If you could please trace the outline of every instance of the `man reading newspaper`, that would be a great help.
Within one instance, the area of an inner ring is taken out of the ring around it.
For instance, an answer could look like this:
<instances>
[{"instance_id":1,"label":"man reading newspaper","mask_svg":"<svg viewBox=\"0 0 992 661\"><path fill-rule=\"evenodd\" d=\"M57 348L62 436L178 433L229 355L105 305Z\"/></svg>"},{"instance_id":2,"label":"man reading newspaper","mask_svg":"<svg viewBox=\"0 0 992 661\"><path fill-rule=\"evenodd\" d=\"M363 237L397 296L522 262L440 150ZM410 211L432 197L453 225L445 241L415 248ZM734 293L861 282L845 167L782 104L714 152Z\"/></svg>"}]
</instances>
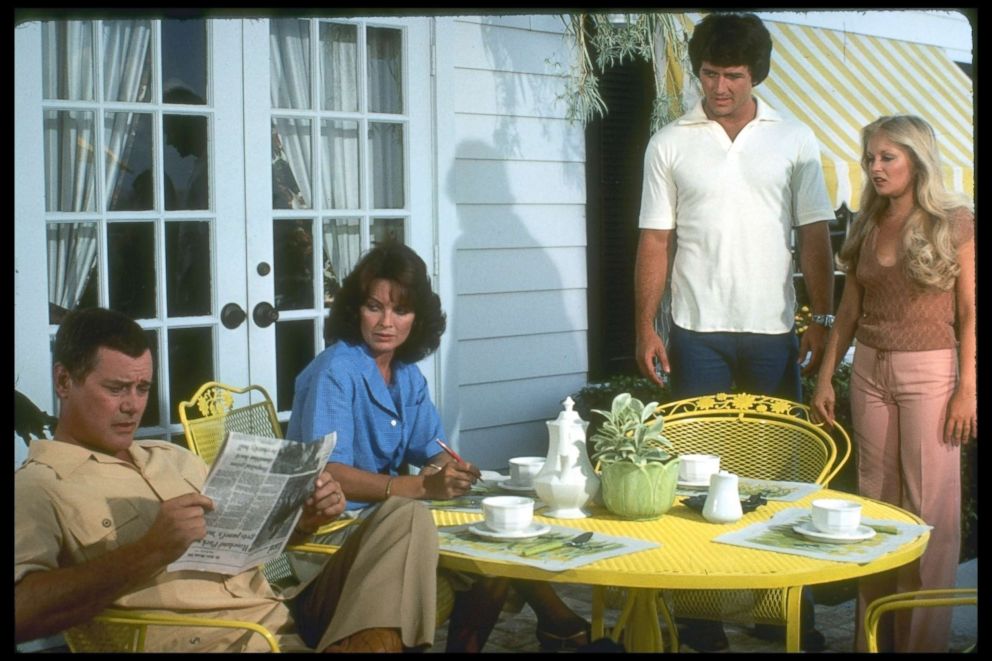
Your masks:
<instances>
[{"instance_id":1,"label":"man reading newspaper","mask_svg":"<svg viewBox=\"0 0 992 661\"><path fill-rule=\"evenodd\" d=\"M382 504L329 560L321 573L290 600L275 594L258 568L232 576L194 570L168 571L166 567L206 534L205 514L214 504L200 492L208 469L199 457L169 442L133 441L151 390L153 367L147 338L140 326L120 313L94 308L71 312L63 321L54 342L54 381L61 408L53 439L33 442L27 462L15 475L15 640L19 642L53 634L85 622L106 608L146 610L259 622L275 634L285 650L308 648L326 651L399 651L431 645L434 631L437 535L428 510L407 499L394 498ZM241 651L261 649L259 636L224 629L151 627L145 644L149 651ZM292 541L303 541L312 531L342 513L345 503L338 484L325 471L316 479L312 495L305 502Z\"/></svg>"}]
</instances>

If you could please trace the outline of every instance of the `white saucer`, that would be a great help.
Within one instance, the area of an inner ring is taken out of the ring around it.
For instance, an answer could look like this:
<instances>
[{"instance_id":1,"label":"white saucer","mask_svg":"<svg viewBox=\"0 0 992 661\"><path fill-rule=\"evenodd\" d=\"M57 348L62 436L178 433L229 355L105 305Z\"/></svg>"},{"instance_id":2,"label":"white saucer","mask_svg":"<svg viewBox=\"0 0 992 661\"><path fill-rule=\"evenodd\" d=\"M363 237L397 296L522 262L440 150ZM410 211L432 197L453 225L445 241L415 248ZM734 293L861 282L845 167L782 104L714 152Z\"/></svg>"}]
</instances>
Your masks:
<instances>
[{"instance_id":1,"label":"white saucer","mask_svg":"<svg viewBox=\"0 0 992 661\"><path fill-rule=\"evenodd\" d=\"M499 482L498 486L503 489L519 492L533 492L534 488L533 484L527 485L522 485L516 484L511 480Z\"/></svg>"},{"instance_id":2,"label":"white saucer","mask_svg":"<svg viewBox=\"0 0 992 661\"><path fill-rule=\"evenodd\" d=\"M471 532L482 537L491 539L502 540L525 539L539 536L548 532L551 530L550 526L541 524L532 523L528 528L518 531L495 531L490 529L483 523L469 525L468 530Z\"/></svg>"},{"instance_id":3,"label":"white saucer","mask_svg":"<svg viewBox=\"0 0 992 661\"><path fill-rule=\"evenodd\" d=\"M709 479L701 481L678 481L677 486L681 488L692 489L708 489L710 485Z\"/></svg>"},{"instance_id":4,"label":"white saucer","mask_svg":"<svg viewBox=\"0 0 992 661\"><path fill-rule=\"evenodd\" d=\"M849 533L825 533L815 528L811 522L802 522L793 526L794 531L812 540L833 543L844 543L868 540L875 536L876 530L864 525L859 525L857 529Z\"/></svg>"}]
</instances>

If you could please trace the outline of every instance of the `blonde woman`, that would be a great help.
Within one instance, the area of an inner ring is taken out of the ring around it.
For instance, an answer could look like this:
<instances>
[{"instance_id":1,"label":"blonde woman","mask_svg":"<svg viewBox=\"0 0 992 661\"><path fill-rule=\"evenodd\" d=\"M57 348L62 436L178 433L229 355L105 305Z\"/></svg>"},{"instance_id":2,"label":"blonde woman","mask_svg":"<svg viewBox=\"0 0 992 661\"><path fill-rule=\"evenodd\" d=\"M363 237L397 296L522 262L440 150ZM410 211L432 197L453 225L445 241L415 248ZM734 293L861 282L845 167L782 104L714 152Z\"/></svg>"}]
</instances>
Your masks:
<instances>
[{"instance_id":1,"label":"blonde woman","mask_svg":"<svg viewBox=\"0 0 992 661\"><path fill-rule=\"evenodd\" d=\"M857 340L851 384L852 423L858 451L858 477L860 494L900 506L922 517L933 528L927 550L919 561L875 578L863 580L859 588L857 645L863 651L862 612L871 599L897 591L954 586L960 546L960 445L977 435L974 217L970 201L944 189L939 153L932 127L915 116L887 116L873 122L862 130L862 166L868 178L862 194L862 208L837 259L848 275L834 326L829 336L812 403L814 418L833 424L836 400L831 377L853 338ZM889 651L947 652L951 609L914 609L898 615L880 630L880 645Z\"/></svg>"}]
</instances>

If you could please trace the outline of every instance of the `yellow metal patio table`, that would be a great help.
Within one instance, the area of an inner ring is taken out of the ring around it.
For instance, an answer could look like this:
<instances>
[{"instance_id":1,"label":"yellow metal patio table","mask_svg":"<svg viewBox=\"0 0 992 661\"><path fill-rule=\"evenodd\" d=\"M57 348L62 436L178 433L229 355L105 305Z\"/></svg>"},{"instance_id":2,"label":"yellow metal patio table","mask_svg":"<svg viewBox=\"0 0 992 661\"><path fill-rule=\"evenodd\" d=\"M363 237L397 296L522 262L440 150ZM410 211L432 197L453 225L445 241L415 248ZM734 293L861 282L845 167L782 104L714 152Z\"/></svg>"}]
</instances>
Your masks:
<instances>
[{"instance_id":1,"label":"yellow metal patio table","mask_svg":"<svg viewBox=\"0 0 992 661\"><path fill-rule=\"evenodd\" d=\"M591 516L583 519L552 519L535 516L537 522L659 542L660 547L601 560L570 570L553 572L518 563L469 556L441 550L440 566L450 569L501 577L624 588L633 591L612 634L617 639L621 625L627 629L624 637L628 651L665 651L656 603L657 589L780 589L785 591L786 651L799 652L800 596L802 586L846 580L879 573L907 564L923 554L930 535L927 531L891 552L865 564L824 560L804 556L754 549L713 542L713 538L770 518L778 511L798 507L807 507L814 498L837 497L862 502L864 517L924 525L920 518L893 505L825 488L794 502L771 501L732 524L711 524L678 499L672 509L656 520L638 521L622 519L601 508L590 508ZM481 513L438 509L432 511L438 527L471 523L481 520ZM593 638L604 636L603 612L593 612Z\"/></svg>"}]
</instances>

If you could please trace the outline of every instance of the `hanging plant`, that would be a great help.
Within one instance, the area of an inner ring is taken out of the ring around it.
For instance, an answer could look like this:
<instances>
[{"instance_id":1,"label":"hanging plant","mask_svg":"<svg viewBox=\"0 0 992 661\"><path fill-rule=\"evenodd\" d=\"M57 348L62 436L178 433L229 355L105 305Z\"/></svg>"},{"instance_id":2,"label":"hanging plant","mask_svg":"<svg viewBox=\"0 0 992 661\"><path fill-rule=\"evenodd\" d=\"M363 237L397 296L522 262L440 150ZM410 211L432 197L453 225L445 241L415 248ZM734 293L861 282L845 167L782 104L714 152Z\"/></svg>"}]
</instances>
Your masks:
<instances>
[{"instance_id":1,"label":"hanging plant","mask_svg":"<svg viewBox=\"0 0 992 661\"><path fill-rule=\"evenodd\" d=\"M692 75L688 55L688 30L692 26L683 13L664 13L624 14L621 21L616 15L579 13L563 16L567 33L573 38L577 51L576 60L570 68L565 93L558 98L566 103L566 117L586 125L609 111L599 92L599 77L607 68L638 60L650 63L655 73L655 98L652 111L651 130L655 131L684 113L698 94L698 84Z\"/></svg>"}]
</instances>

